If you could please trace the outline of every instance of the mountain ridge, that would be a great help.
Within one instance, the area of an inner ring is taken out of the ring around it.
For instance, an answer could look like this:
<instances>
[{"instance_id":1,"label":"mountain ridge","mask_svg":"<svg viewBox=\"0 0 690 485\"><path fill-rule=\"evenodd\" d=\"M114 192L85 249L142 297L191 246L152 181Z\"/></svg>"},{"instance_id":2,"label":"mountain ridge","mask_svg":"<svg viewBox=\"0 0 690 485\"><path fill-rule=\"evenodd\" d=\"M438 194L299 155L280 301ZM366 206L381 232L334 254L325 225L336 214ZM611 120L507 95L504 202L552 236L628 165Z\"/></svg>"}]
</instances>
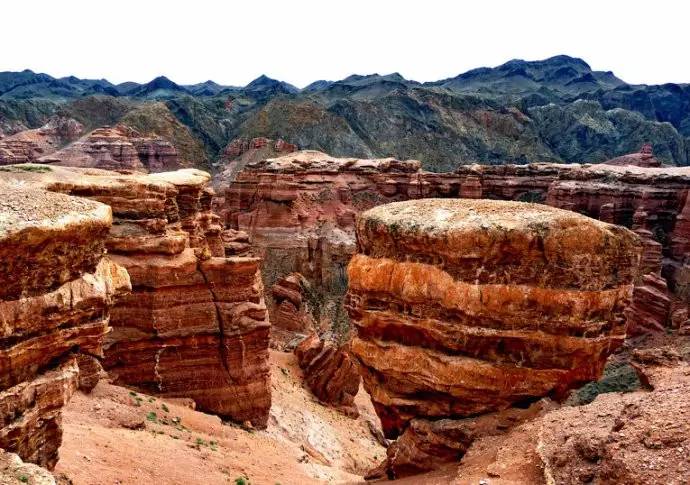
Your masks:
<instances>
[{"instance_id":1,"label":"mountain ridge","mask_svg":"<svg viewBox=\"0 0 690 485\"><path fill-rule=\"evenodd\" d=\"M0 135L40 126L54 113L70 115L86 126L118 122L127 112L147 103L161 102L204 148L207 159L223 165L222 152L234 139L252 137L279 138L303 148L319 149L337 156L363 156L419 158L429 170L448 170L467 163L598 162L635 151L645 143L651 143L661 161L682 166L690 162L690 84L635 85L626 83L610 71L594 71L583 59L562 55L536 61L513 59L496 67L480 67L446 79L422 83L404 78L400 73L355 75L334 81L318 80L301 89L263 74L244 86L227 86L211 80L183 86L162 75L144 84L127 82L115 85L106 80L85 80L70 76L58 78L28 70L17 72L0 72ZM161 126L153 121L141 120L141 112L150 117L159 110L138 110L140 123Z\"/></svg>"}]
</instances>

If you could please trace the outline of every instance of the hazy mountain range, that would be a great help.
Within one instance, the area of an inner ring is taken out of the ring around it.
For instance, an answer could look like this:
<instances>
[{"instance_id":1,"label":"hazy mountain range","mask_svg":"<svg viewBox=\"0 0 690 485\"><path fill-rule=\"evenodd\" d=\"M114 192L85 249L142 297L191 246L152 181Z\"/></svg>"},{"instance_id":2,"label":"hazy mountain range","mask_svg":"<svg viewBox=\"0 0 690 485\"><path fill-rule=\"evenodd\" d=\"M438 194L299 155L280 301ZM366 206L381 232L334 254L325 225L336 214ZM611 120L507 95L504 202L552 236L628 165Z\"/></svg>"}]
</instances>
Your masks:
<instances>
[{"instance_id":1,"label":"hazy mountain range","mask_svg":"<svg viewBox=\"0 0 690 485\"><path fill-rule=\"evenodd\" d=\"M560 55L541 61L513 60L494 68L480 68L440 81L420 83L395 74L353 75L339 81L317 80L301 90L288 83L262 76L243 87L221 85L212 81L182 86L163 76L144 84L127 82L115 85L104 79L57 78L27 70L20 72L0 72L0 134L38 127L55 114L71 116L90 128L124 121L148 132L173 132L185 144L182 155L196 159L201 166L217 160L228 142L239 137L267 136L342 156L391 156L420 159L430 170L448 170L459 164L550 161L573 162L596 162L637 150L644 142L652 142L657 157L669 164L688 165L690 156L690 84L629 85L610 72L593 71L584 60Z\"/></svg>"}]
</instances>

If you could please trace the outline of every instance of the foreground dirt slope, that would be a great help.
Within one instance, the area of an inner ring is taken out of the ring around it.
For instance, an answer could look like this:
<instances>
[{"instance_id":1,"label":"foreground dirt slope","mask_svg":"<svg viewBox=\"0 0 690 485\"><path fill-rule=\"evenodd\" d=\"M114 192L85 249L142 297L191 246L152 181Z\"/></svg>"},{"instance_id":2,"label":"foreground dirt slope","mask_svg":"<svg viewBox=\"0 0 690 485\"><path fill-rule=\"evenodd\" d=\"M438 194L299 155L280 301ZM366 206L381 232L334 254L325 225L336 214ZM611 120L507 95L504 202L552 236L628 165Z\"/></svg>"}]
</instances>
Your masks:
<instances>
[{"instance_id":1,"label":"foreground dirt slope","mask_svg":"<svg viewBox=\"0 0 690 485\"><path fill-rule=\"evenodd\" d=\"M265 431L247 431L239 427L223 424L218 417L192 410L180 401L155 398L101 381L90 396L78 392L65 410L64 421L65 433L56 474L68 476L75 485L139 484L143 483L170 484L210 484L235 483L236 478L245 477L253 484L359 483L363 472L386 454L372 434L368 422L375 422L375 417L367 395L361 391L356 402L361 417L354 420L320 404L301 386L302 376L293 354L271 352L274 400L268 427Z\"/></svg>"}]
</instances>

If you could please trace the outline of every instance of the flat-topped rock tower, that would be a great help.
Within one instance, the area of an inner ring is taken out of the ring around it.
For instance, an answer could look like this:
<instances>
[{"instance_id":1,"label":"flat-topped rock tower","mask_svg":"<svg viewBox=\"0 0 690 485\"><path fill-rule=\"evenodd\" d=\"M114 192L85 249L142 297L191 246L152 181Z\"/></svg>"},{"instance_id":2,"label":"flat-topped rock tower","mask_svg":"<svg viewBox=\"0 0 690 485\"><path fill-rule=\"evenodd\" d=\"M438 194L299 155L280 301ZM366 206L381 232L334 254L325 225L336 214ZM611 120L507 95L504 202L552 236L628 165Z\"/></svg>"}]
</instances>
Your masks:
<instances>
[{"instance_id":1,"label":"flat-topped rock tower","mask_svg":"<svg viewBox=\"0 0 690 485\"><path fill-rule=\"evenodd\" d=\"M98 202L32 188L20 183L5 184L0 179L0 448L18 454L22 459L52 469L58 460L58 450L62 440L61 413L74 391L87 379L96 357L102 357L105 336L109 331L110 311L117 297L130 290L130 280L125 269L105 256L106 240L112 221L111 208Z\"/></svg>"},{"instance_id":2,"label":"flat-topped rock tower","mask_svg":"<svg viewBox=\"0 0 690 485\"><path fill-rule=\"evenodd\" d=\"M348 312L356 329L350 345L387 436L395 437L404 431L412 419L460 418L500 410L547 395L562 396L570 389L600 376L607 357L625 339L626 325L623 313L629 303L641 251L638 237L629 230L567 211L538 204L485 200L425 199L382 205L360 214L356 224L359 252L349 264Z\"/></svg>"}]
</instances>

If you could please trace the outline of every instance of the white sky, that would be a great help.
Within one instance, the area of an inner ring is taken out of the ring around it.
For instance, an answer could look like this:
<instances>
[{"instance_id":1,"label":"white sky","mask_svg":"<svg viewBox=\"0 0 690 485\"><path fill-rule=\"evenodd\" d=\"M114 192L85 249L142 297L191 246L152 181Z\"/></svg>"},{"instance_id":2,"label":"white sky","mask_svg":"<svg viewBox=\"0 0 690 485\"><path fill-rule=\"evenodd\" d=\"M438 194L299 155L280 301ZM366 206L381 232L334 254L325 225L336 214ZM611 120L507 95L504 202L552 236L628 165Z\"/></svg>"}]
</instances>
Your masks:
<instances>
[{"instance_id":1,"label":"white sky","mask_svg":"<svg viewBox=\"0 0 690 485\"><path fill-rule=\"evenodd\" d=\"M400 72L405 78L426 81L451 77L472 68L497 65L513 58L535 60L562 53L583 58L596 70L610 70L629 83L690 82L690 63L688 59L690 2L682 0L627 1L605 0L540 1L532 0L416 0L247 0L241 1L219 0L112 0L4 0L0 6L0 71L31 69L58 77L72 75L84 78L105 78L115 83L130 81L145 82L162 74L183 85L212 79L222 84L243 85L262 74L301 86L318 79L338 80L352 74Z\"/></svg>"}]
</instances>

